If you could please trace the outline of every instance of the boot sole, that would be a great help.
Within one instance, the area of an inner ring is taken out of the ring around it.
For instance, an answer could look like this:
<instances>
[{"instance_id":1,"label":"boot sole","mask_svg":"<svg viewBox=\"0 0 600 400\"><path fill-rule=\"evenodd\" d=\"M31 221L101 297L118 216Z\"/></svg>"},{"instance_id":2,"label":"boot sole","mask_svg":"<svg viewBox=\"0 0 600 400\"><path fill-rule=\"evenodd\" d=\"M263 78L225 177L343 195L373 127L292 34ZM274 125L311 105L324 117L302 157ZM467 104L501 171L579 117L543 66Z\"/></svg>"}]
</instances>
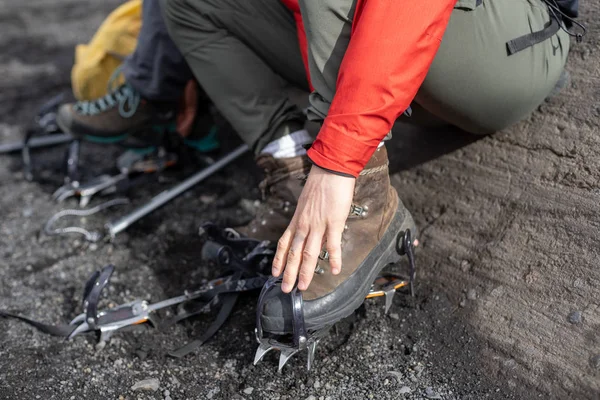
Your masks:
<instances>
[{"instance_id":1,"label":"boot sole","mask_svg":"<svg viewBox=\"0 0 600 400\"><path fill-rule=\"evenodd\" d=\"M351 290L352 294L345 306L322 315L305 320L306 328L310 330L316 330L333 325L340 320L347 317L363 304L374 280L386 266L398 262L401 257L397 249L402 234L409 228L414 236L412 240L416 239L416 227L411 214L399 200L399 205L393 220L379 243L359 266L353 275L367 267L367 265L373 265L365 278L361 280L358 290ZM275 317L270 317L262 315L262 321L263 329L267 332L278 335L290 334L281 329L285 326L285 320L281 316ZM349 281L354 277L352 276L347 280ZM380 254L378 258L375 254ZM316 299L310 301L320 301Z\"/></svg>"}]
</instances>

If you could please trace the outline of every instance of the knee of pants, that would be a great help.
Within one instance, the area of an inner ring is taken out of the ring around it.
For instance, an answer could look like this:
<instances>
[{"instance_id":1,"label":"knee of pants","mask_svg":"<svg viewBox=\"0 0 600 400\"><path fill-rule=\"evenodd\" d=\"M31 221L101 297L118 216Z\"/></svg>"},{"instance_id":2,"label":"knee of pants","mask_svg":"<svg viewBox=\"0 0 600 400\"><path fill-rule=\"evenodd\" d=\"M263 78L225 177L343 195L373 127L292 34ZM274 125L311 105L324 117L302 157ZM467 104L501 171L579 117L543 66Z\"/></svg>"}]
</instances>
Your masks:
<instances>
[{"instance_id":1,"label":"knee of pants","mask_svg":"<svg viewBox=\"0 0 600 400\"><path fill-rule=\"evenodd\" d=\"M164 20L169 32L172 37L176 34L176 31L172 28L181 24L182 18L190 13L186 0L160 0L160 4Z\"/></svg>"}]
</instances>

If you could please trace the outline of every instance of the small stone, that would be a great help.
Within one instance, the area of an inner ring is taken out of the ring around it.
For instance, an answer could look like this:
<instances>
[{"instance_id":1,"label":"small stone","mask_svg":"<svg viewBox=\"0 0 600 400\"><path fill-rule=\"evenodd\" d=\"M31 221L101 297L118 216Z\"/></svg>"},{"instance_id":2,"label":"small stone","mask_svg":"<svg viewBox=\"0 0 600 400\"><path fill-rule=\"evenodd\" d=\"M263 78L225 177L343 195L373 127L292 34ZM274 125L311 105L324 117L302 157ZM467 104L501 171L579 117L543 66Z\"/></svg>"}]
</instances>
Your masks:
<instances>
[{"instance_id":1,"label":"small stone","mask_svg":"<svg viewBox=\"0 0 600 400\"><path fill-rule=\"evenodd\" d=\"M582 323L582 315L581 311L574 311L570 313L568 317L568 322L572 324L578 324Z\"/></svg>"},{"instance_id":2,"label":"small stone","mask_svg":"<svg viewBox=\"0 0 600 400\"><path fill-rule=\"evenodd\" d=\"M118 400L125 400L125 397L123 395L119 395Z\"/></svg>"},{"instance_id":3,"label":"small stone","mask_svg":"<svg viewBox=\"0 0 600 400\"><path fill-rule=\"evenodd\" d=\"M411 388L407 386L403 386L403 387L399 389L399 394L407 394L412 392Z\"/></svg>"},{"instance_id":4,"label":"small stone","mask_svg":"<svg viewBox=\"0 0 600 400\"><path fill-rule=\"evenodd\" d=\"M466 305L466 301L467 300L463 299L459 302L459 307L464 308Z\"/></svg>"},{"instance_id":5,"label":"small stone","mask_svg":"<svg viewBox=\"0 0 600 400\"><path fill-rule=\"evenodd\" d=\"M396 313L392 313L388 315L390 316L389 317L395 320L399 320L399 315Z\"/></svg>"},{"instance_id":6,"label":"small stone","mask_svg":"<svg viewBox=\"0 0 600 400\"><path fill-rule=\"evenodd\" d=\"M393 371L389 371L386 373L386 377L388 377L392 378L399 384L402 382L403 376L401 372Z\"/></svg>"},{"instance_id":7,"label":"small stone","mask_svg":"<svg viewBox=\"0 0 600 400\"><path fill-rule=\"evenodd\" d=\"M470 267L470 265L469 261L465 260L464 259L461 263L460 268L461 266L461 271L465 273L469 271Z\"/></svg>"},{"instance_id":8,"label":"small stone","mask_svg":"<svg viewBox=\"0 0 600 400\"><path fill-rule=\"evenodd\" d=\"M429 399L442 399L442 398L439 394L434 391L432 387L427 387L425 393L425 397L427 397Z\"/></svg>"},{"instance_id":9,"label":"small stone","mask_svg":"<svg viewBox=\"0 0 600 400\"><path fill-rule=\"evenodd\" d=\"M33 209L29 208L24 208L22 212L22 216L25 218L28 218L32 216L33 214Z\"/></svg>"},{"instance_id":10,"label":"small stone","mask_svg":"<svg viewBox=\"0 0 600 400\"><path fill-rule=\"evenodd\" d=\"M590 361L590 365L594 368L598 370L600 370L600 354L591 357Z\"/></svg>"},{"instance_id":11,"label":"small stone","mask_svg":"<svg viewBox=\"0 0 600 400\"><path fill-rule=\"evenodd\" d=\"M160 381L159 380L155 378L151 378L136 382L131 388L131 390L136 391L140 390L149 391L157 391L160 385Z\"/></svg>"},{"instance_id":12,"label":"small stone","mask_svg":"<svg viewBox=\"0 0 600 400\"><path fill-rule=\"evenodd\" d=\"M307 400L316 400L316 397L314 395L310 395L310 396L305 399Z\"/></svg>"},{"instance_id":13,"label":"small stone","mask_svg":"<svg viewBox=\"0 0 600 400\"><path fill-rule=\"evenodd\" d=\"M173 399L169 396L167 396L163 399L166 400L171 400Z\"/></svg>"},{"instance_id":14,"label":"small stone","mask_svg":"<svg viewBox=\"0 0 600 400\"><path fill-rule=\"evenodd\" d=\"M477 293L475 289L469 289L467 293L467 299L473 301L477 299Z\"/></svg>"},{"instance_id":15,"label":"small stone","mask_svg":"<svg viewBox=\"0 0 600 400\"><path fill-rule=\"evenodd\" d=\"M253 387L248 387L243 390L244 394L251 395L253 393L254 389Z\"/></svg>"},{"instance_id":16,"label":"small stone","mask_svg":"<svg viewBox=\"0 0 600 400\"><path fill-rule=\"evenodd\" d=\"M170 392L168 389L163 392L163 393L165 397L170 396Z\"/></svg>"},{"instance_id":17,"label":"small stone","mask_svg":"<svg viewBox=\"0 0 600 400\"><path fill-rule=\"evenodd\" d=\"M319 389L321 385L319 381L320 380L316 380L313 386L315 389Z\"/></svg>"},{"instance_id":18,"label":"small stone","mask_svg":"<svg viewBox=\"0 0 600 400\"><path fill-rule=\"evenodd\" d=\"M143 349L139 349L135 351L135 353L141 361L144 361L148 356L148 352Z\"/></svg>"}]
</instances>

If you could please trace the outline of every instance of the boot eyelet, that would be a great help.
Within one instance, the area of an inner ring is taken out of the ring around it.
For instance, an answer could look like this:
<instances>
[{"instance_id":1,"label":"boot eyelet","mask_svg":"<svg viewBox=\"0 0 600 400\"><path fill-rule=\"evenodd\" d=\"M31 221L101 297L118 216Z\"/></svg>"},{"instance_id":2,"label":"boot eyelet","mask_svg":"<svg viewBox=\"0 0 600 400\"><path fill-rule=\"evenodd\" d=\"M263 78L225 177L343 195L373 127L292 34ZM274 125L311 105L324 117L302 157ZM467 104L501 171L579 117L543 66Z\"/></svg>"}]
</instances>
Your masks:
<instances>
[{"instance_id":1,"label":"boot eyelet","mask_svg":"<svg viewBox=\"0 0 600 400\"><path fill-rule=\"evenodd\" d=\"M350 215L356 216L364 218L368 215L368 206L361 206L353 204L352 203L350 211Z\"/></svg>"},{"instance_id":2,"label":"boot eyelet","mask_svg":"<svg viewBox=\"0 0 600 400\"><path fill-rule=\"evenodd\" d=\"M328 260L329 258L329 254L327 250L322 250L319 256L320 259L323 260Z\"/></svg>"},{"instance_id":3,"label":"boot eyelet","mask_svg":"<svg viewBox=\"0 0 600 400\"><path fill-rule=\"evenodd\" d=\"M319 275L323 275L325 272L324 268L323 268L318 265L317 266L315 269L314 273Z\"/></svg>"}]
</instances>

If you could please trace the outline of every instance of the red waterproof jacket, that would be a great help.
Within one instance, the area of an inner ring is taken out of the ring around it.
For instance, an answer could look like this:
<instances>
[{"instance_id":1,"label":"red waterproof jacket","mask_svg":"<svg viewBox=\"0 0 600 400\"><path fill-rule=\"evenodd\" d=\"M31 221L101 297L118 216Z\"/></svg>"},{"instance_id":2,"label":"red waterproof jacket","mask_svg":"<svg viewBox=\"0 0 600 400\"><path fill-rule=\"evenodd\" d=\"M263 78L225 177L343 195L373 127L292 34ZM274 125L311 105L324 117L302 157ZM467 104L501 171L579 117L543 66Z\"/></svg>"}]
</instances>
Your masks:
<instances>
[{"instance_id":1,"label":"red waterproof jacket","mask_svg":"<svg viewBox=\"0 0 600 400\"><path fill-rule=\"evenodd\" d=\"M362 170L381 141L391 129L396 119L408 108L424 79L438 49L456 0L409 1L405 0L357 0L350 42L339 71L336 87L336 93L327 117L308 155L315 164L323 168L357 177ZM300 47L306 67L307 63L307 43L297 0L281 0L293 12L297 23Z\"/></svg>"}]
</instances>

